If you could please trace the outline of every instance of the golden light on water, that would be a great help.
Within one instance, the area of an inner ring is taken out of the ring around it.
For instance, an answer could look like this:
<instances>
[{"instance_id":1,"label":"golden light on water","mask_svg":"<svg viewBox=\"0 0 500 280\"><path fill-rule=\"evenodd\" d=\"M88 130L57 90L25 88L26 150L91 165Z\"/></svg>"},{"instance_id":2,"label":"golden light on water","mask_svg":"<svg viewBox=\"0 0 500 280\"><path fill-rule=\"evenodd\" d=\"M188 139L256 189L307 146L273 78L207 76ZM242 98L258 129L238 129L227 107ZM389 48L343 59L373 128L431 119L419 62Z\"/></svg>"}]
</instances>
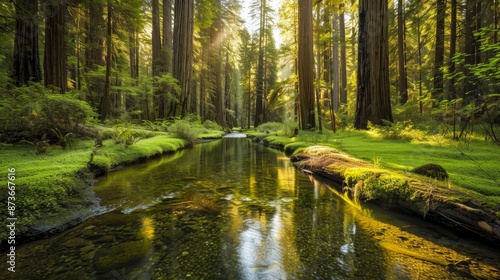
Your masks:
<instances>
[{"instance_id":1,"label":"golden light on water","mask_svg":"<svg viewBox=\"0 0 500 280\"><path fill-rule=\"evenodd\" d=\"M142 225L141 234L147 239L151 239L153 238L155 234L155 230L152 219L148 217L145 217L142 221Z\"/></svg>"}]
</instances>

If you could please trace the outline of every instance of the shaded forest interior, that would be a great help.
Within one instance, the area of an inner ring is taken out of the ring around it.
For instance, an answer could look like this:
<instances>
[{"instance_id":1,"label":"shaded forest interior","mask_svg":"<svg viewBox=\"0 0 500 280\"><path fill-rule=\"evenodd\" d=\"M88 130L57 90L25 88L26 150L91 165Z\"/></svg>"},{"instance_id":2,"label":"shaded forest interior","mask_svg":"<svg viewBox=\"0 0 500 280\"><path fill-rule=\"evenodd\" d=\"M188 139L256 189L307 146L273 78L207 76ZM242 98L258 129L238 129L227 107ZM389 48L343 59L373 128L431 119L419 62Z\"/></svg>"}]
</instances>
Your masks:
<instances>
[{"instance_id":1,"label":"shaded forest interior","mask_svg":"<svg viewBox=\"0 0 500 280\"><path fill-rule=\"evenodd\" d=\"M1 88L0 117L4 134L2 141L15 142L21 139L40 139L44 135L54 138L74 131L79 125L98 121L105 124L128 123L152 123L183 118L214 121L224 128L257 126L269 122L285 122L304 130L314 130L346 128L366 129L373 125L389 125L399 122L422 125L428 130L437 130L456 139L465 139L478 132L486 138L498 142L500 80L499 5L497 0L453 0L449 1L397 0L322 1L220 0L127 0L19 0L0 3L0 48Z\"/></svg>"}]
</instances>

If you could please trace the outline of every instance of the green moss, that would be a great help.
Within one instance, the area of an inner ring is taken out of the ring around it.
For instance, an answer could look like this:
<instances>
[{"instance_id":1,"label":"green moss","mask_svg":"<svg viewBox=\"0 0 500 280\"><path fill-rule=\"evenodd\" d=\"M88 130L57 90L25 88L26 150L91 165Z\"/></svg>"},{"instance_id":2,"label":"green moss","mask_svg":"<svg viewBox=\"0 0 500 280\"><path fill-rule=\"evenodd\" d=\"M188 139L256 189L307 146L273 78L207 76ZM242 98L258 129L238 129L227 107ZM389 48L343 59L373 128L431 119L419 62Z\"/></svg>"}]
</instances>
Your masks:
<instances>
[{"instance_id":1,"label":"green moss","mask_svg":"<svg viewBox=\"0 0 500 280\"><path fill-rule=\"evenodd\" d=\"M435 164L429 163L431 164L425 164L416 168L412 169L412 172L417 174L422 175L444 181L445 180L449 178L449 177L445 169L441 166L437 164Z\"/></svg>"},{"instance_id":2,"label":"green moss","mask_svg":"<svg viewBox=\"0 0 500 280\"><path fill-rule=\"evenodd\" d=\"M95 155L92 159L87 165L90 170L96 174L99 175L107 173L111 167L111 162L110 158L104 155Z\"/></svg>"},{"instance_id":3,"label":"green moss","mask_svg":"<svg viewBox=\"0 0 500 280\"><path fill-rule=\"evenodd\" d=\"M371 168L346 168L344 172L345 181L348 186L354 186L360 181L362 181L362 189L361 196L367 199L374 199L383 201L390 204L401 200L405 201L411 199L412 192L409 186L409 178L400 174L381 169Z\"/></svg>"},{"instance_id":4,"label":"green moss","mask_svg":"<svg viewBox=\"0 0 500 280\"><path fill-rule=\"evenodd\" d=\"M287 155L291 155L296 153L300 148L302 150L310 145L304 142L292 142L285 145L284 146L284 150Z\"/></svg>"}]
</instances>

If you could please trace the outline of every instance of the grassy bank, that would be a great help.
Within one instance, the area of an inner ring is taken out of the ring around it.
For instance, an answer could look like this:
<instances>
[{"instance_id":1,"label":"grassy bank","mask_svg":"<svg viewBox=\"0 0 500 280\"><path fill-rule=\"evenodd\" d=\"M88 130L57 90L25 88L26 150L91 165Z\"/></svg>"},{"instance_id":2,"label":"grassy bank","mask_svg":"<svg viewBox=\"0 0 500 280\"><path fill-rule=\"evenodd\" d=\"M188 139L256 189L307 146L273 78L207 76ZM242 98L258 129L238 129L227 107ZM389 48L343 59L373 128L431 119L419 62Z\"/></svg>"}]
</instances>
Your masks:
<instances>
[{"instance_id":1,"label":"grassy bank","mask_svg":"<svg viewBox=\"0 0 500 280\"><path fill-rule=\"evenodd\" d=\"M0 143L0 168L6 177L9 168L15 168L15 177L16 191L15 197L16 235L21 238L29 238L34 234L63 227L89 215L96 211L97 202L93 196L91 188L95 176L105 173L119 166L127 165L166 153L174 152L191 144L188 140L181 139L178 135L161 132L154 132L137 129L128 129L132 136L142 135L127 143L116 138L104 140L100 145L96 145L95 140L78 140L74 141L64 149L57 145L50 146L44 154L36 155L36 147L26 144L13 145ZM223 135L222 131L211 130L197 135L199 139L214 138L219 138ZM7 209L6 188L1 194L2 208ZM3 246L7 236L7 231L0 231L0 238ZM5 221L7 217L7 211L0 211L0 219ZM99 128L103 135L109 134L110 128Z\"/></svg>"},{"instance_id":2,"label":"grassy bank","mask_svg":"<svg viewBox=\"0 0 500 280\"><path fill-rule=\"evenodd\" d=\"M327 132L321 134L309 132L301 132L295 137L280 136L279 133L263 133L252 131L248 133L269 145L283 149L289 153L295 152L312 145L319 145L333 147L356 158L362 159L379 167L408 172L417 167L429 163L435 163L443 166L448 173L449 177L447 184L455 188L474 192L482 196L489 203L500 205L500 159L497 155L500 151L500 147L492 143L478 140L473 140L469 142L457 142L439 138L433 140L432 137L426 139L418 140L386 139L375 133L364 131L347 131L335 133Z\"/></svg>"}]
</instances>

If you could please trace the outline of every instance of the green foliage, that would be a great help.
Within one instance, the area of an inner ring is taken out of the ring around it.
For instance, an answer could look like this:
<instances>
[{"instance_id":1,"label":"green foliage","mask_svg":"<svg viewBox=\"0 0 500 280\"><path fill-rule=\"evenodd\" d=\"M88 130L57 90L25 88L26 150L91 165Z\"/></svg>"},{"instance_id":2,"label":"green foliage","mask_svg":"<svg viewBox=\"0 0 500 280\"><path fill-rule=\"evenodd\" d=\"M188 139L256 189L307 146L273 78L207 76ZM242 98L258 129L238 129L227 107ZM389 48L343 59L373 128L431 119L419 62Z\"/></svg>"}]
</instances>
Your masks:
<instances>
[{"instance_id":1,"label":"green foliage","mask_svg":"<svg viewBox=\"0 0 500 280\"><path fill-rule=\"evenodd\" d=\"M281 123L277 122L267 122L269 123L264 123L259 125L257 128L258 131L268 133L274 133L278 132L283 131L284 127L285 126Z\"/></svg>"},{"instance_id":2,"label":"green foliage","mask_svg":"<svg viewBox=\"0 0 500 280\"><path fill-rule=\"evenodd\" d=\"M104 155L93 155L93 153L91 159L88 163L87 166L91 171L97 175L101 175L107 173L111 167L111 159L108 157Z\"/></svg>"},{"instance_id":3,"label":"green foliage","mask_svg":"<svg viewBox=\"0 0 500 280\"><path fill-rule=\"evenodd\" d=\"M413 140L420 141L425 140L426 134L423 130L415 129L413 124L411 120L405 121L399 121L394 123L388 122L384 122L384 125L380 126L369 123L369 127L371 131L375 132L383 138L392 139L399 139L412 141Z\"/></svg>"},{"instance_id":4,"label":"green foliage","mask_svg":"<svg viewBox=\"0 0 500 280\"><path fill-rule=\"evenodd\" d=\"M143 120L142 123L145 128L152 131L167 131L169 125L170 125L169 121L165 120L157 120L153 122L154 121L147 120Z\"/></svg>"},{"instance_id":5,"label":"green foliage","mask_svg":"<svg viewBox=\"0 0 500 280\"><path fill-rule=\"evenodd\" d=\"M218 124L215 122L210 120L206 120L203 124L203 126L205 129L212 130L222 130L222 127Z\"/></svg>"},{"instance_id":6,"label":"green foliage","mask_svg":"<svg viewBox=\"0 0 500 280\"><path fill-rule=\"evenodd\" d=\"M190 122L186 120L180 120L176 121L168 128L169 132L174 133L179 137L188 141L192 145L194 145L200 133L199 129L198 129L193 126L192 126Z\"/></svg>"},{"instance_id":7,"label":"green foliage","mask_svg":"<svg viewBox=\"0 0 500 280\"><path fill-rule=\"evenodd\" d=\"M112 137L113 140L115 144L123 144L127 147L134 144L135 143L141 139L142 138L136 134L133 130L120 126L115 126L115 133Z\"/></svg>"},{"instance_id":8,"label":"green foliage","mask_svg":"<svg viewBox=\"0 0 500 280\"><path fill-rule=\"evenodd\" d=\"M41 84L33 84L33 85L16 88L1 93L0 108L0 121L5 129L0 141L9 142L16 142L22 139L30 140L39 139L44 135L53 143L65 146L73 135L81 133L86 123L92 122L96 115L87 103L76 98L76 96L69 94L56 94L49 90L44 88Z\"/></svg>"},{"instance_id":9,"label":"green foliage","mask_svg":"<svg viewBox=\"0 0 500 280\"><path fill-rule=\"evenodd\" d=\"M291 142L293 143L289 143L284 146L284 150L286 155L291 155L296 153L299 149L303 149L309 146L307 143L303 142Z\"/></svg>"},{"instance_id":10,"label":"green foliage","mask_svg":"<svg viewBox=\"0 0 500 280\"><path fill-rule=\"evenodd\" d=\"M25 140L21 140L20 143L26 143L32 146L36 149L36 152L34 152L38 155L44 154L46 153L48 148L50 147L49 140L43 140L44 138L43 136L41 140L35 139L32 141Z\"/></svg>"}]
</instances>

